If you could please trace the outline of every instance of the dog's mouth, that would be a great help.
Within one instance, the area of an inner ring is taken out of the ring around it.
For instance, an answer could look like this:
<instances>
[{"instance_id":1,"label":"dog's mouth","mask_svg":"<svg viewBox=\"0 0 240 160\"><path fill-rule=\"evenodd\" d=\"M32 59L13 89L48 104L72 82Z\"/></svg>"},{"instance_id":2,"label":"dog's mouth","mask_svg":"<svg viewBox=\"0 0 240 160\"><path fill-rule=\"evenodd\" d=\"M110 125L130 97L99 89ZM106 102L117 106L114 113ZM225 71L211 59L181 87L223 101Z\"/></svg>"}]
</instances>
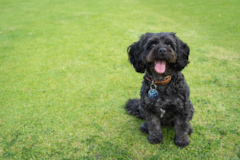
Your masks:
<instances>
[{"instance_id":1,"label":"dog's mouth","mask_svg":"<svg viewBox=\"0 0 240 160\"><path fill-rule=\"evenodd\" d=\"M168 74L169 72L169 71L171 64L175 63L177 57L176 57L174 52L172 51L170 52L165 53L167 54L161 54L154 52L149 52L151 53L147 55L146 60L148 64L149 62L149 65L151 69L150 69L151 71L156 73L159 74L163 75L164 74Z\"/></svg>"},{"instance_id":2,"label":"dog's mouth","mask_svg":"<svg viewBox=\"0 0 240 160\"><path fill-rule=\"evenodd\" d=\"M154 60L155 67L154 68L157 73L161 74L165 72L167 63L165 60L156 60L155 62Z\"/></svg>"}]
</instances>

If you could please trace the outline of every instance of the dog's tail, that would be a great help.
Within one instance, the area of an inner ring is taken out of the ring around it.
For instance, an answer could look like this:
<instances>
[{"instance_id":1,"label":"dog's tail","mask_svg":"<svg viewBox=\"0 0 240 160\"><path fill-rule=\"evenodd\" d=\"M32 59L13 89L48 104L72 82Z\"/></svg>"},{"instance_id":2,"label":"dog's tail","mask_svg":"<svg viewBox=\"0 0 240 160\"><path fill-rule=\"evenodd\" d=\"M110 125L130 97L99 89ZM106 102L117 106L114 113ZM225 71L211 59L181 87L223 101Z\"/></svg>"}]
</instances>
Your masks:
<instances>
[{"instance_id":1,"label":"dog's tail","mask_svg":"<svg viewBox=\"0 0 240 160\"><path fill-rule=\"evenodd\" d=\"M131 114L136 116L137 118L144 119L144 117L139 110L140 103L140 99L129 99L126 104L125 107L125 108L128 112L128 114Z\"/></svg>"}]
</instances>

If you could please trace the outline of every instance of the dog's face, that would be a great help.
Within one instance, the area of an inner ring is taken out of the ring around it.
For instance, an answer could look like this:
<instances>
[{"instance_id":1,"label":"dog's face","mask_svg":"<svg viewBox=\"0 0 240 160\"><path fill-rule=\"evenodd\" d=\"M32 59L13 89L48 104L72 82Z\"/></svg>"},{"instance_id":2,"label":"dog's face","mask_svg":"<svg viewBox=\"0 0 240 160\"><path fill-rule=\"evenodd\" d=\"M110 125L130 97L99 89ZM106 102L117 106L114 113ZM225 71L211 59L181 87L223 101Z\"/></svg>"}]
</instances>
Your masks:
<instances>
[{"instance_id":1,"label":"dog's face","mask_svg":"<svg viewBox=\"0 0 240 160\"><path fill-rule=\"evenodd\" d=\"M165 33L147 33L141 36L139 41L134 43L128 47L128 53L130 62L132 63L136 71L143 74L146 70L151 73L155 75L159 75L166 76L170 74L174 71L181 71L188 63L189 47L179 39L175 35L175 33L163 32Z\"/></svg>"}]
</instances>

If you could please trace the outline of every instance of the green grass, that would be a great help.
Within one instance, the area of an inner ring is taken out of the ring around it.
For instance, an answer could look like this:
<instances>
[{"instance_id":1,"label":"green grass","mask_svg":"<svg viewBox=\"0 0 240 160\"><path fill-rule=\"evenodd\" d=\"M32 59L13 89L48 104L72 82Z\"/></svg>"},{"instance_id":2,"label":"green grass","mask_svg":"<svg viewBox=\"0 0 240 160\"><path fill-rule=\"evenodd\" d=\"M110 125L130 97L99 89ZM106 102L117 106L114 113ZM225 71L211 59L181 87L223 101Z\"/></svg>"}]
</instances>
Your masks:
<instances>
[{"instance_id":1,"label":"green grass","mask_svg":"<svg viewBox=\"0 0 240 160\"><path fill-rule=\"evenodd\" d=\"M156 0L124 0L120 1L104 0L97 1L89 0L48 0L37 1L21 0L0 0L0 159L240 159L240 80L240 51L239 47L240 39L240 0L204 0L200 1ZM148 143L146 134L141 133L138 129L142 121L126 113L123 106L128 99L138 97L143 75L136 73L127 60L126 48L142 34L147 32L169 31L177 32L177 36L188 44L191 49L189 66L183 71L191 90L191 99L195 108L194 118L191 122L194 132L190 138L190 145L182 149L176 146L173 141L174 133L172 127L163 127L164 140L161 144L153 145Z\"/></svg>"}]
</instances>

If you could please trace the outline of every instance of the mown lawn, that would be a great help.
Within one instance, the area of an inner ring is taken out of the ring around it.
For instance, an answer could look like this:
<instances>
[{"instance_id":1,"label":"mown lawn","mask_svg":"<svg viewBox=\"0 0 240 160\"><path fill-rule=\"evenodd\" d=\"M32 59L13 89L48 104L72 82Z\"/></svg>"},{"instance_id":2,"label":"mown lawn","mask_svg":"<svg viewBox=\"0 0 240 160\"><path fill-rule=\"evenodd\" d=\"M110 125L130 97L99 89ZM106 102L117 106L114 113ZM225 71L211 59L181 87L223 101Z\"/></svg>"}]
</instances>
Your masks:
<instances>
[{"instance_id":1,"label":"mown lawn","mask_svg":"<svg viewBox=\"0 0 240 160\"><path fill-rule=\"evenodd\" d=\"M240 48L240 0L204 0L200 1L176 0L123 0L119 1L107 0L43 0L39 1L31 0L0 0L0 159L240 159L240 153ZM138 98L143 74L136 73L128 61L126 49L129 45L138 39L140 35L146 32L161 32L168 31L176 32L178 37L187 43L191 47L190 58L190 65L183 71L191 90L191 99L195 108L195 115L191 122L194 132L190 138L190 145L182 149L176 146L173 141L174 133L172 127L163 127L164 139L162 143L154 145L148 143L146 134L141 133L138 129L142 121L125 113L124 104L130 98Z\"/></svg>"}]
</instances>

